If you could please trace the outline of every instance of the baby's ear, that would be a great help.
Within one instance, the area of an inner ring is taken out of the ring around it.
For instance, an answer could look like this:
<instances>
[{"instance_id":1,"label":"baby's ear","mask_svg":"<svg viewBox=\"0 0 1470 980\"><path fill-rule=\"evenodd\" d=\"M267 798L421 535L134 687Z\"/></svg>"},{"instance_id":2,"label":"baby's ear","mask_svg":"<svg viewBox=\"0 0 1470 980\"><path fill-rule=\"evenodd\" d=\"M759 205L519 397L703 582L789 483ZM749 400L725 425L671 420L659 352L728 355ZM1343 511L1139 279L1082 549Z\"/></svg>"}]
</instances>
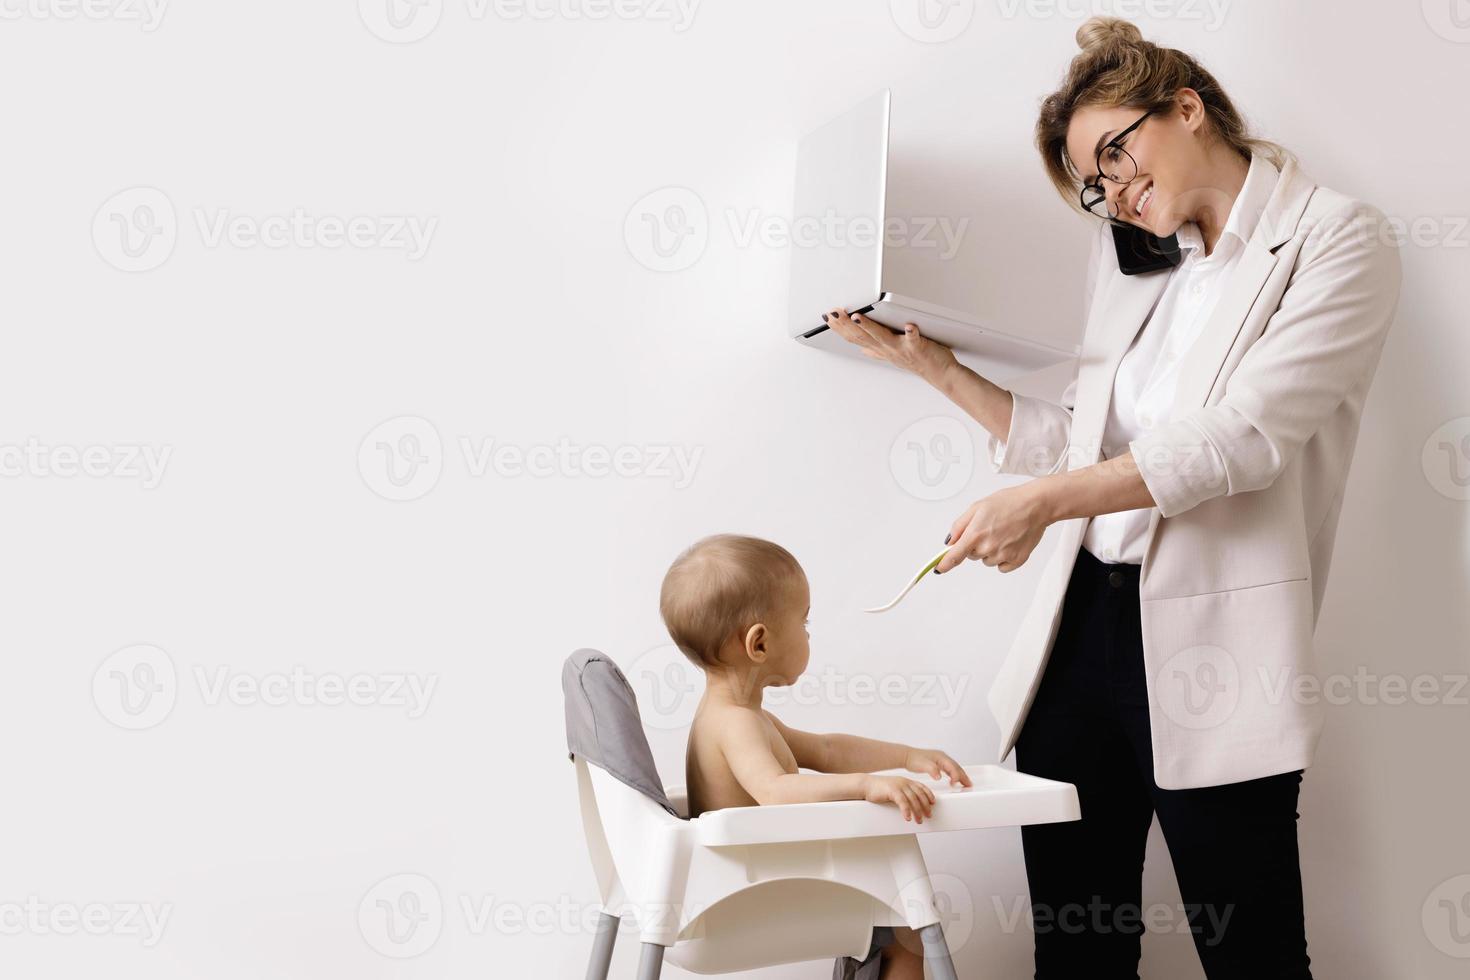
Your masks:
<instances>
[{"instance_id":1,"label":"baby's ear","mask_svg":"<svg viewBox=\"0 0 1470 980\"><path fill-rule=\"evenodd\" d=\"M764 624L756 623L749 628L744 639L744 650L747 658L753 663L760 664L766 661L768 654L767 645L769 641L769 632Z\"/></svg>"}]
</instances>

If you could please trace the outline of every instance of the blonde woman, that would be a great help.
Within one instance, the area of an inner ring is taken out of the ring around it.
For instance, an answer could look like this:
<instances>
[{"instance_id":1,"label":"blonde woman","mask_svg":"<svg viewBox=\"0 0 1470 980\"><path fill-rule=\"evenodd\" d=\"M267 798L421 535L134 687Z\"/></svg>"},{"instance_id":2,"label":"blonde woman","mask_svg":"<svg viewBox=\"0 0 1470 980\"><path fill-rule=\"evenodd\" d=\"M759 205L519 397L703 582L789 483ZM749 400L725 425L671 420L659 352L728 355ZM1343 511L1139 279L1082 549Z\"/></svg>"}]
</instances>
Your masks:
<instances>
[{"instance_id":1,"label":"blonde woman","mask_svg":"<svg viewBox=\"0 0 1470 980\"><path fill-rule=\"evenodd\" d=\"M1058 525L1058 543L988 697L1001 732L1000 760L1015 747L1017 769L1077 785L1081 821L1022 828L1039 978L1135 978L1140 956L1142 867L1150 822L1158 815L1180 887L1189 927L1207 977L1310 977L1296 831L1298 789L1323 725L1318 700L1297 694L1319 666L1312 644L1361 412L1398 299L1401 271L1378 209L1318 185L1282 147L1253 137L1219 82L1190 55L1150 43L1126 20L1094 17L1076 33L1080 47L1058 89L1043 100L1035 138L1048 176L1066 202L1099 217L1087 279L1088 312L1078 372L1057 403L1006 391L964 367L910 323L897 330L836 308L826 318L845 339L931 383L988 430L994 468L1033 479L978 500L953 522L941 574L972 558L1006 573L1025 563L1048 526Z\"/></svg>"}]
</instances>

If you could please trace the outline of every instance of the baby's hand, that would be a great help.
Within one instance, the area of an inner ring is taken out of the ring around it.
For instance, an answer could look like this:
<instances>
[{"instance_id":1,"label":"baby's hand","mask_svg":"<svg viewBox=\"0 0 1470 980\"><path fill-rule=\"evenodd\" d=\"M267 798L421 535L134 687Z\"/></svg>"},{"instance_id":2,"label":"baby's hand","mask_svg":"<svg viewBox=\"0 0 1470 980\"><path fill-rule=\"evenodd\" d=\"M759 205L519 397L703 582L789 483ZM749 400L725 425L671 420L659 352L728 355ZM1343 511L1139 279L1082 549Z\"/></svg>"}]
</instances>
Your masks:
<instances>
[{"instance_id":1,"label":"baby's hand","mask_svg":"<svg viewBox=\"0 0 1470 980\"><path fill-rule=\"evenodd\" d=\"M952 785L972 786L972 781L963 768L945 753L937 750L911 749L904 766L906 770L924 773L937 780L947 775Z\"/></svg>"},{"instance_id":2,"label":"baby's hand","mask_svg":"<svg viewBox=\"0 0 1470 980\"><path fill-rule=\"evenodd\" d=\"M905 777L893 776L869 775L864 798L869 802L879 803L892 802L898 806L905 820L916 819L918 823L923 823L923 817L931 814L935 799L934 794L927 787Z\"/></svg>"}]
</instances>

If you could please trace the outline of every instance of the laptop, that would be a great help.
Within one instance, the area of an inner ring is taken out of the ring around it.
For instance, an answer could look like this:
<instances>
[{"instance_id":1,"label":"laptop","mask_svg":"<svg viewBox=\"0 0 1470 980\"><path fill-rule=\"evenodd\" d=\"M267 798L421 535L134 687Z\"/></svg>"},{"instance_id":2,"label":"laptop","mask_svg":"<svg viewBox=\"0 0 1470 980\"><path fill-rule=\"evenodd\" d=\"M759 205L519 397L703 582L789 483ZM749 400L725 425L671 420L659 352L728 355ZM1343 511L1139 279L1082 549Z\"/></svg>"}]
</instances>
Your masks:
<instances>
[{"instance_id":1,"label":"laptop","mask_svg":"<svg viewBox=\"0 0 1470 980\"><path fill-rule=\"evenodd\" d=\"M886 88L800 140L796 164L793 239L790 264L789 329L791 336L808 346L861 356L860 349L829 328L821 319L822 312L837 307L866 315L899 331L906 322L916 323L924 335L952 348L960 361L994 382L1012 379L1078 357L1080 347L1060 348L990 324L966 312L947 308L890 289L884 263L883 229L887 226L886 198L891 93Z\"/></svg>"}]
</instances>

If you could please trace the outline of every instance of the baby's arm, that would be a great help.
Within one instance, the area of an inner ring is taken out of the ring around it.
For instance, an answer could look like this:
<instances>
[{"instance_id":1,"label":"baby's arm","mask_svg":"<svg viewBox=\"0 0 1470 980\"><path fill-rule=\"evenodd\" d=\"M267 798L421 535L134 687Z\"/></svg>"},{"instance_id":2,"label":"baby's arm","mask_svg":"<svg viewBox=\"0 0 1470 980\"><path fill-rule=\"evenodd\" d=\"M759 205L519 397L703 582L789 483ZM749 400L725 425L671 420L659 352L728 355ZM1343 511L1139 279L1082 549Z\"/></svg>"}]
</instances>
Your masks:
<instances>
[{"instance_id":1,"label":"baby's arm","mask_svg":"<svg viewBox=\"0 0 1470 980\"><path fill-rule=\"evenodd\" d=\"M938 750L919 749L899 743L893 743L846 734L815 734L789 728L767 711L767 715L786 740L801 766L829 773L848 773L900 768L925 773L936 779L948 776L952 784L971 786L972 782L963 768L948 755Z\"/></svg>"},{"instance_id":2,"label":"baby's arm","mask_svg":"<svg viewBox=\"0 0 1470 980\"><path fill-rule=\"evenodd\" d=\"M732 773L745 791L761 805L842 800L866 800L872 802L894 802L907 819L921 820L931 813L936 798L926 786L902 777L873 775L865 772L835 774L786 772L771 750L766 731L757 713L741 711L735 714L722 726L718 737L721 751Z\"/></svg>"}]
</instances>

